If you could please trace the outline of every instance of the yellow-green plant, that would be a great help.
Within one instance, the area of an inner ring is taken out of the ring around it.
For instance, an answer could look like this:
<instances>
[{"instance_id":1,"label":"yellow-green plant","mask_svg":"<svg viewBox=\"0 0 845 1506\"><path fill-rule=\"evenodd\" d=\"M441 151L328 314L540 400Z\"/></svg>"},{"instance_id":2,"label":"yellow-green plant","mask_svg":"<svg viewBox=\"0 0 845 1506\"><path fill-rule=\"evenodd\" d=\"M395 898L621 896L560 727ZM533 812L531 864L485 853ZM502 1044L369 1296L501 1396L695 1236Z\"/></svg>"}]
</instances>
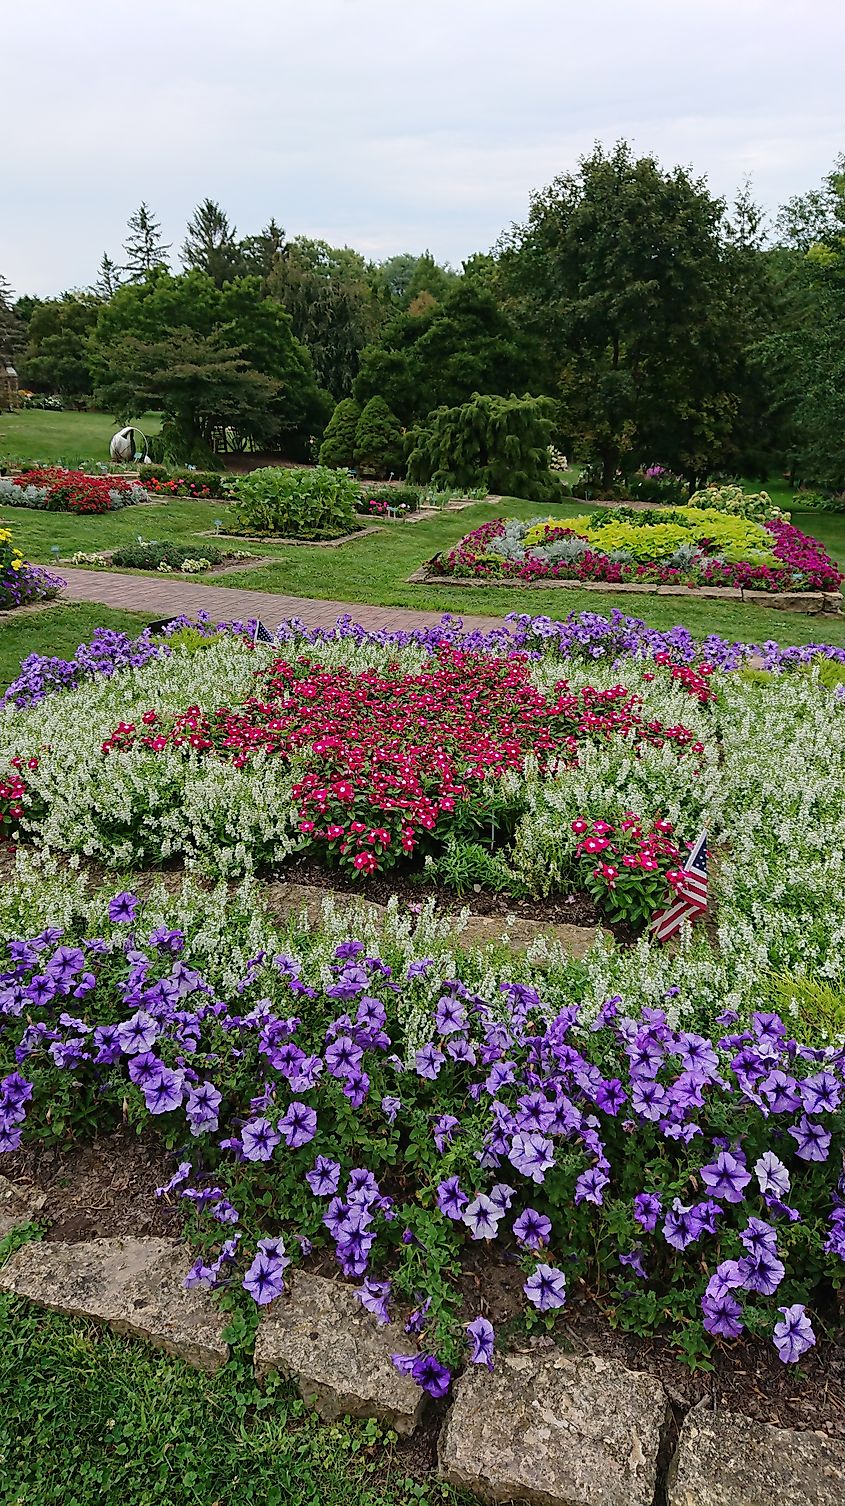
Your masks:
<instances>
[{"instance_id":1,"label":"yellow-green plant","mask_svg":"<svg viewBox=\"0 0 845 1506\"><path fill-rule=\"evenodd\" d=\"M689 499L689 506L694 508L716 510L737 516L767 520L774 518L789 519L790 514L778 509L767 492L745 493L742 487L737 485L729 485L721 486L711 485L694 493Z\"/></svg>"},{"instance_id":2,"label":"yellow-green plant","mask_svg":"<svg viewBox=\"0 0 845 1506\"><path fill-rule=\"evenodd\" d=\"M798 976L785 972L770 974L764 984L766 995L773 1009L782 1014L787 1021L792 1014L800 1021L799 1037L820 1044L830 1044L845 1036L845 981L830 983L814 976Z\"/></svg>"}]
</instances>

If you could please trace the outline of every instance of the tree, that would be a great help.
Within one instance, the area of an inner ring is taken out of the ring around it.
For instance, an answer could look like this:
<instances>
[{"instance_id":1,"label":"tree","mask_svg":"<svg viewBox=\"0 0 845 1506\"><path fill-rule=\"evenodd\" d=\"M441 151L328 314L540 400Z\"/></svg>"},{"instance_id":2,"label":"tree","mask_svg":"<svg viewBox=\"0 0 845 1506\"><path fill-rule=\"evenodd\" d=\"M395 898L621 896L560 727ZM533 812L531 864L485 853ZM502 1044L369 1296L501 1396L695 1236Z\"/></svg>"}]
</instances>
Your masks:
<instances>
[{"instance_id":1,"label":"tree","mask_svg":"<svg viewBox=\"0 0 845 1506\"><path fill-rule=\"evenodd\" d=\"M132 282L141 281L157 267L167 266L167 254L172 247L162 242L159 225L144 201L129 219L127 224L128 234L123 247L127 261L123 268Z\"/></svg>"},{"instance_id":2,"label":"tree","mask_svg":"<svg viewBox=\"0 0 845 1506\"><path fill-rule=\"evenodd\" d=\"M360 414L355 433L354 457L356 465L363 474L382 478L390 474L397 474L403 469L404 447L402 432L398 420L381 397L376 396L370 399Z\"/></svg>"},{"instance_id":3,"label":"tree","mask_svg":"<svg viewBox=\"0 0 845 1506\"><path fill-rule=\"evenodd\" d=\"M440 486L475 488L483 485L489 493L518 496L541 502L560 500L560 484L550 472L548 447L553 433L554 403L546 398L475 394L469 402L456 407L442 407L429 414L427 420L413 431L407 467L409 481L430 482Z\"/></svg>"},{"instance_id":4,"label":"tree","mask_svg":"<svg viewBox=\"0 0 845 1506\"><path fill-rule=\"evenodd\" d=\"M33 310L27 329L27 342L21 357L21 377L24 384L38 391L59 394L71 404L91 394L93 389L90 366L89 343L102 305L95 293L68 293L60 298L42 301Z\"/></svg>"},{"instance_id":5,"label":"tree","mask_svg":"<svg viewBox=\"0 0 845 1506\"><path fill-rule=\"evenodd\" d=\"M7 279L0 273L0 357L4 364L11 364L13 356L19 347L22 336L22 328L21 323L13 308L14 293Z\"/></svg>"},{"instance_id":6,"label":"tree","mask_svg":"<svg viewBox=\"0 0 845 1506\"><path fill-rule=\"evenodd\" d=\"M280 448L304 456L311 435L322 430L329 402L317 387L308 353L293 334L290 320L278 304L262 296L258 278L236 279L219 290L209 275L197 271L175 276L160 268L143 283L122 286L108 304L101 305L91 352L98 398L115 413L159 405L176 423L186 442L242 447L249 444Z\"/></svg>"},{"instance_id":7,"label":"tree","mask_svg":"<svg viewBox=\"0 0 845 1506\"><path fill-rule=\"evenodd\" d=\"M399 253L377 265L374 272L374 280L376 287L395 303L405 308L423 291L428 292L437 301L442 300L458 280L459 274L447 265L437 263L429 250L420 255L409 253Z\"/></svg>"},{"instance_id":8,"label":"tree","mask_svg":"<svg viewBox=\"0 0 845 1506\"><path fill-rule=\"evenodd\" d=\"M104 252L99 265L97 279L94 285L94 292L101 300L108 301L114 294L121 283L120 269L114 261Z\"/></svg>"},{"instance_id":9,"label":"tree","mask_svg":"<svg viewBox=\"0 0 845 1506\"><path fill-rule=\"evenodd\" d=\"M373 396L381 395L403 423L412 423L439 405L459 405L475 392L505 393L519 387L530 388L541 379L531 346L489 290L472 282L459 282L440 303L418 312L398 311L384 329L379 340L362 351L360 371L354 385L354 395L362 405Z\"/></svg>"},{"instance_id":10,"label":"tree","mask_svg":"<svg viewBox=\"0 0 845 1506\"><path fill-rule=\"evenodd\" d=\"M291 318L295 334L309 348L319 382L337 399L349 394L358 369L361 350L377 331L380 313L373 296L364 259L349 248L336 248L323 241L299 237L287 244L276 257L266 283L268 294L279 301Z\"/></svg>"},{"instance_id":11,"label":"tree","mask_svg":"<svg viewBox=\"0 0 845 1506\"><path fill-rule=\"evenodd\" d=\"M196 207L187 227L187 233L182 247L181 258L186 270L196 269L209 275L218 287L245 272L245 260L236 238L236 230L219 204L207 197Z\"/></svg>"},{"instance_id":12,"label":"tree","mask_svg":"<svg viewBox=\"0 0 845 1506\"><path fill-rule=\"evenodd\" d=\"M246 275L259 276L266 291L268 281L286 251L285 232L273 217L258 235L247 237L241 240L239 247Z\"/></svg>"},{"instance_id":13,"label":"tree","mask_svg":"<svg viewBox=\"0 0 845 1506\"><path fill-rule=\"evenodd\" d=\"M338 403L326 428L319 454L319 464L333 468L352 467L355 459L355 443L356 431L361 412L359 405L351 398L345 398Z\"/></svg>"},{"instance_id":14,"label":"tree","mask_svg":"<svg viewBox=\"0 0 845 1506\"><path fill-rule=\"evenodd\" d=\"M626 142L620 142L607 155L599 145L580 161L577 172L557 177L548 189L533 196L527 225L517 228L501 242L499 274L517 315L542 340L554 372L564 425L599 468L604 486L612 484L616 471L657 460L682 470L692 479L704 473L730 449L739 410L735 384L738 341L750 339L750 332L738 330L739 304L732 292L726 249L725 205L707 192L706 184L679 167L667 172L650 156L635 158Z\"/></svg>"}]
</instances>

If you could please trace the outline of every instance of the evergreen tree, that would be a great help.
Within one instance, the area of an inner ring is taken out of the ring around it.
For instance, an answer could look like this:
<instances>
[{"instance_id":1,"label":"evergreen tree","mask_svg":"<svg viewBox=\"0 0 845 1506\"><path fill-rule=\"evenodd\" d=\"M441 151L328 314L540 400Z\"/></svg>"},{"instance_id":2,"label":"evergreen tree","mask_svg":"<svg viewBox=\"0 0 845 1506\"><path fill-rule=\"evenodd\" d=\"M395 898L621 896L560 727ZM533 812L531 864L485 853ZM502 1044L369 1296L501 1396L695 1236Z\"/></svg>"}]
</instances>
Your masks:
<instances>
[{"instance_id":1,"label":"evergreen tree","mask_svg":"<svg viewBox=\"0 0 845 1506\"><path fill-rule=\"evenodd\" d=\"M238 276L245 270L245 261L236 238L236 230L219 204L207 197L196 207L187 227L187 233L182 247L181 258L186 270L196 269L209 275L218 287Z\"/></svg>"},{"instance_id":2,"label":"evergreen tree","mask_svg":"<svg viewBox=\"0 0 845 1506\"><path fill-rule=\"evenodd\" d=\"M104 252L99 265L97 278L93 290L98 297L105 301L109 300L121 285L120 270L116 263Z\"/></svg>"},{"instance_id":3,"label":"evergreen tree","mask_svg":"<svg viewBox=\"0 0 845 1506\"><path fill-rule=\"evenodd\" d=\"M361 413L359 406L352 398L341 399L335 408L325 432L319 455L319 464L335 468L351 467L354 463L356 430Z\"/></svg>"},{"instance_id":4,"label":"evergreen tree","mask_svg":"<svg viewBox=\"0 0 845 1506\"><path fill-rule=\"evenodd\" d=\"M258 235L246 237L239 242L239 249L247 274L260 277L266 290L268 281L286 254L287 248L284 229L272 218Z\"/></svg>"},{"instance_id":5,"label":"evergreen tree","mask_svg":"<svg viewBox=\"0 0 845 1506\"><path fill-rule=\"evenodd\" d=\"M4 364L11 364L13 355L19 348L23 333L22 326L14 310L14 293L7 279L0 273L0 357Z\"/></svg>"},{"instance_id":6,"label":"evergreen tree","mask_svg":"<svg viewBox=\"0 0 845 1506\"><path fill-rule=\"evenodd\" d=\"M123 245L126 261L123 269L131 282L140 282L157 267L168 265L167 254L172 247L162 241L160 233L161 226L143 200L137 211L129 218L127 226L128 233Z\"/></svg>"},{"instance_id":7,"label":"evergreen tree","mask_svg":"<svg viewBox=\"0 0 845 1506\"><path fill-rule=\"evenodd\" d=\"M408 479L414 482L431 482L440 486L475 488L483 485L489 493L522 497L541 502L560 500L560 484L550 472L548 448L553 434L554 403L549 399L475 393L470 401L457 407L442 407L434 411L410 436L412 447L408 459Z\"/></svg>"},{"instance_id":8,"label":"evergreen tree","mask_svg":"<svg viewBox=\"0 0 845 1506\"><path fill-rule=\"evenodd\" d=\"M371 476L384 477L391 473L396 474L403 470L404 452L403 436L398 420L382 397L376 396L371 398L362 411L356 427L354 453L355 463L361 472Z\"/></svg>"}]
</instances>

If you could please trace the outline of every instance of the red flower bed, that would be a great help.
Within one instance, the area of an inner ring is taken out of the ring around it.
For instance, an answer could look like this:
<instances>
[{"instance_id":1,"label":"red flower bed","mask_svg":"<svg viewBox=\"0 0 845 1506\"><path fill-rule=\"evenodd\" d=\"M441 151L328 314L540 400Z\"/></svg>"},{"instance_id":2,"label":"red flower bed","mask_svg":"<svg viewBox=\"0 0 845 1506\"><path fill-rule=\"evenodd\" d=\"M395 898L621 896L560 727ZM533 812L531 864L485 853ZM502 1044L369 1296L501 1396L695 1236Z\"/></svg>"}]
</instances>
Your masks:
<instances>
[{"instance_id":1,"label":"red flower bed","mask_svg":"<svg viewBox=\"0 0 845 1506\"><path fill-rule=\"evenodd\" d=\"M132 483L121 477L94 477L82 472L51 467L31 470L13 478L15 485L23 489L29 486L48 489L43 505L46 510L66 511L78 514L101 514L136 500L132 493L139 491L137 483ZM115 502L115 493L123 500Z\"/></svg>"},{"instance_id":2,"label":"red flower bed","mask_svg":"<svg viewBox=\"0 0 845 1506\"><path fill-rule=\"evenodd\" d=\"M27 786L18 773L0 776L0 842L11 838L12 832L23 812L22 798L27 790Z\"/></svg>"},{"instance_id":3,"label":"red flower bed","mask_svg":"<svg viewBox=\"0 0 845 1506\"><path fill-rule=\"evenodd\" d=\"M547 697L530 682L528 660L520 656L492 657L443 648L432 666L412 675L368 669L358 674L308 661L280 659L257 677L261 692L237 709L221 708L209 713L195 705L166 722L151 708L135 723L120 723L102 746L106 754L140 747L160 756L172 750L222 757L241 768L258 753L291 762L299 776L292 792L297 803L302 844L364 875L388 866L446 828L489 819L484 780L524 769L529 757L544 767L575 764L582 742L622 737L634 744L674 745L679 753L704 751L690 729L642 719L640 699L622 684L601 692L588 686L576 692L562 679ZM663 665L698 701L710 700L707 671Z\"/></svg>"}]
</instances>

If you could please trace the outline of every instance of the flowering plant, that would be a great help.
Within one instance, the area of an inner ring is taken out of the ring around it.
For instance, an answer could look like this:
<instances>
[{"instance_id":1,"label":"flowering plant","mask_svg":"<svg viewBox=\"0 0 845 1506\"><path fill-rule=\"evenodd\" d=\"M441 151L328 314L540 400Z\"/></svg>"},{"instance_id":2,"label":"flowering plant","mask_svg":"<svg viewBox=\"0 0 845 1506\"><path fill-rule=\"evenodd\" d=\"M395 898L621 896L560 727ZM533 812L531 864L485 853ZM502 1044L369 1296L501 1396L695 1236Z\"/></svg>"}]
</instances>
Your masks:
<instances>
[{"instance_id":1,"label":"flowering plant","mask_svg":"<svg viewBox=\"0 0 845 1506\"><path fill-rule=\"evenodd\" d=\"M0 527L0 610L8 610L42 599L48 599L56 595L66 582L42 568L26 563L21 551L12 545L12 534L10 530Z\"/></svg>"},{"instance_id":2,"label":"flowering plant","mask_svg":"<svg viewBox=\"0 0 845 1506\"><path fill-rule=\"evenodd\" d=\"M683 861L680 850L671 839L673 834L672 823L658 818L646 832L641 821L634 813L627 812L617 827L601 820L591 822L581 816L570 823L575 845L573 866L580 871L581 881L601 910L613 923L626 922L639 927L651 920L657 910L671 901L673 890L679 879L679 866Z\"/></svg>"},{"instance_id":3,"label":"flowering plant","mask_svg":"<svg viewBox=\"0 0 845 1506\"><path fill-rule=\"evenodd\" d=\"M704 1364L711 1342L768 1332L784 1362L796 1362L835 1317L835 1294L845 1289L845 1190L841 1178L845 1060L840 1047L808 1047L792 1037L777 1014L753 1010L746 1024L724 1010L708 1032L672 1025L670 1002L632 1017L619 997L607 999L588 1028L578 1003L552 1005L528 983L476 984L441 978L430 955L398 969L354 939L341 942L328 960L260 948L233 971L234 939L210 976L200 963L207 904L165 917L157 900L148 919L136 895L123 891L70 924L10 935L0 980L0 1151L121 1121L157 1128L179 1165L158 1191L183 1206L200 1253L187 1284L226 1288L238 1282L263 1306L283 1292L288 1266L324 1245L377 1322L395 1321L404 1303L415 1308L405 1327L420 1338L416 1380L442 1395L465 1346L465 1312L455 1276L473 1249L521 1265L526 1311L544 1323L586 1284L630 1328L646 1334L671 1321L679 1348L691 1363ZM494 1362L495 1333L477 1326L468 1333L470 1361ZM431 999L423 1041L408 1034L421 990Z\"/></svg>"},{"instance_id":4,"label":"flowering plant","mask_svg":"<svg viewBox=\"0 0 845 1506\"><path fill-rule=\"evenodd\" d=\"M0 478L0 495L4 504L15 506L28 506L54 511L66 511L78 514L100 514L134 504L149 502L149 495L138 484L117 476L91 476L81 471L64 470L58 466L27 471L13 478Z\"/></svg>"}]
</instances>

